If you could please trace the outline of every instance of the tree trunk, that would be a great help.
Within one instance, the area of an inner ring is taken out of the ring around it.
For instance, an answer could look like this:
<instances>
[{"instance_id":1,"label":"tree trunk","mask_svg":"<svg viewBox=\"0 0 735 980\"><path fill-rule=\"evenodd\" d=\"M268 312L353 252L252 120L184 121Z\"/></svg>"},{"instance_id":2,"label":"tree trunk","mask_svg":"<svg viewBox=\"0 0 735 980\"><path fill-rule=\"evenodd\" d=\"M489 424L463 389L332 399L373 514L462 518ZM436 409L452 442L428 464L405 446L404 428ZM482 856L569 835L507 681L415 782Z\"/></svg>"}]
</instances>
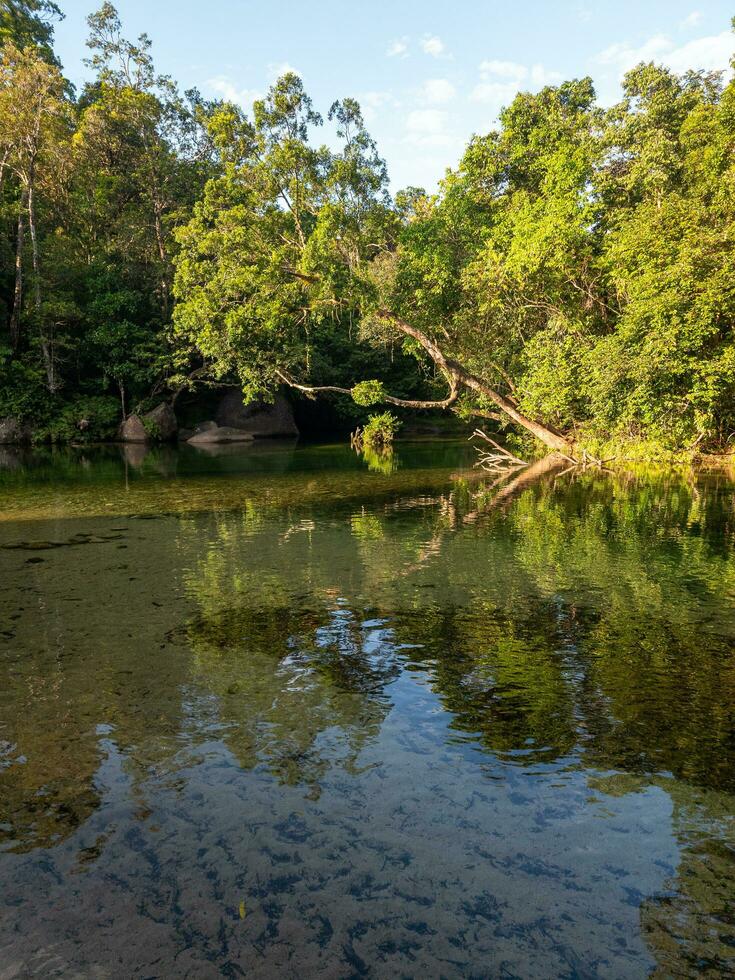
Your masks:
<instances>
[{"instance_id":1,"label":"tree trunk","mask_svg":"<svg viewBox=\"0 0 735 980\"><path fill-rule=\"evenodd\" d=\"M16 243L14 299L10 322L10 328L11 346L14 351L18 349L20 341L20 322L22 302L23 256L25 225L25 212L27 204L27 195L24 189L22 194L19 208Z\"/></svg>"},{"instance_id":2,"label":"tree trunk","mask_svg":"<svg viewBox=\"0 0 735 980\"><path fill-rule=\"evenodd\" d=\"M32 248L32 258L34 278L34 307L40 335L42 354L47 380L48 390L53 394L58 390L59 386L56 375L53 338L47 336L41 313L42 300L35 214L35 202L32 176L28 188L28 212L29 226Z\"/></svg>"},{"instance_id":3,"label":"tree trunk","mask_svg":"<svg viewBox=\"0 0 735 980\"><path fill-rule=\"evenodd\" d=\"M32 260L34 276L34 306L36 314L40 317L41 301L41 289L39 271L38 246L37 241L35 213L35 200L32 179L28 187L27 196L29 227L32 249Z\"/></svg>"},{"instance_id":4,"label":"tree trunk","mask_svg":"<svg viewBox=\"0 0 735 980\"><path fill-rule=\"evenodd\" d=\"M436 343L420 330L390 311L380 310L377 315L417 341L429 355L445 376L452 387L460 385L488 398L507 416L550 448L564 454L573 454L574 443L551 426L532 419L524 415L517 407L514 401L501 394L482 378L469 371L457 362L445 356Z\"/></svg>"},{"instance_id":5,"label":"tree trunk","mask_svg":"<svg viewBox=\"0 0 735 980\"><path fill-rule=\"evenodd\" d=\"M158 252L161 265L160 281L162 314L164 321L168 321L169 311L169 292L166 271L167 260L161 218L161 208L157 199L154 205L154 225Z\"/></svg>"},{"instance_id":6,"label":"tree trunk","mask_svg":"<svg viewBox=\"0 0 735 980\"><path fill-rule=\"evenodd\" d=\"M0 195L1 197L4 184L7 162L9 155L9 151L6 150L3 155L2 159L0 162Z\"/></svg>"}]
</instances>

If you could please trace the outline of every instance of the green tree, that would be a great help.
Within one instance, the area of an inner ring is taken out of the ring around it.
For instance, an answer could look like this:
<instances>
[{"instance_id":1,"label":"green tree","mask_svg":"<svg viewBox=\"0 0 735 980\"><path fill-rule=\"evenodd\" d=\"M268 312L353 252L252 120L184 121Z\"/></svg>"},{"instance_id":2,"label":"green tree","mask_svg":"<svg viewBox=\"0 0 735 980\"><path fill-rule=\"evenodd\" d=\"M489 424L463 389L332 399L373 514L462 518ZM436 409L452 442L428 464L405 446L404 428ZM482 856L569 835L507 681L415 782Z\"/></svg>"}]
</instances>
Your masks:
<instances>
[{"instance_id":1,"label":"green tree","mask_svg":"<svg viewBox=\"0 0 735 980\"><path fill-rule=\"evenodd\" d=\"M59 69L43 59L37 49L29 47L22 51L11 43L6 43L0 56L0 182L7 173L15 179L17 186L17 225L13 297L9 328L12 347L17 349L21 341L23 286L27 228L29 234L32 275L32 321L38 331L48 389L54 394L62 383L58 375L53 331L44 316L38 202L38 192L62 180L70 131L68 107L64 97L65 83Z\"/></svg>"},{"instance_id":2,"label":"green tree","mask_svg":"<svg viewBox=\"0 0 735 980\"><path fill-rule=\"evenodd\" d=\"M28 47L38 48L45 60L58 64L52 49L54 29L54 21L64 17L59 7L53 0L4 0L0 10L0 47L10 43L21 49Z\"/></svg>"},{"instance_id":3,"label":"green tree","mask_svg":"<svg viewBox=\"0 0 735 980\"><path fill-rule=\"evenodd\" d=\"M415 195L405 220L387 198L385 170L353 99L334 104L330 113L344 148L336 153L309 143L310 130L322 123L297 76L288 75L278 81L264 101L255 103L252 123L233 106L224 106L212 121L212 133L225 161L224 173L210 182L189 226L179 235L182 248L177 265L177 328L223 373L235 366L250 393L262 393L283 380L308 393L340 387L302 384L293 377L309 374L311 346L360 320L383 344L398 336L409 349L429 358L450 388L446 398L417 400L387 397L382 400L411 407L446 407L455 404L461 387L490 404L555 448L569 448L568 440L554 429L524 415L514 395L494 388L467 357L469 319L463 277L481 242L474 203L449 187L444 201L430 202ZM559 90L559 114L563 120L565 93Z\"/></svg>"}]
</instances>

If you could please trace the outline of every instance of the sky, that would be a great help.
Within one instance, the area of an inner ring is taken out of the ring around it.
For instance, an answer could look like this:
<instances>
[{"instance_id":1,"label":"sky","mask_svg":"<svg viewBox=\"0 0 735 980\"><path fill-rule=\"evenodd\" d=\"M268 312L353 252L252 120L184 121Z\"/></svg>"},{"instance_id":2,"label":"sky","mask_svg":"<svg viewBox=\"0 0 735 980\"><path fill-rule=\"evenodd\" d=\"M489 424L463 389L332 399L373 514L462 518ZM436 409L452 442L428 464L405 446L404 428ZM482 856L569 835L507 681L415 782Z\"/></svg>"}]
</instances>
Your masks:
<instances>
[{"instance_id":1,"label":"sky","mask_svg":"<svg viewBox=\"0 0 735 980\"><path fill-rule=\"evenodd\" d=\"M641 60L653 60L680 71L692 68L728 70L735 43L731 30L732 0L562 0L363 0L134 0L116 0L126 37L132 38L145 31L151 36L156 69L175 78L183 89L197 86L205 97L223 97L239 102L247 109L285 69L298 71L318 110L325 116L333 100L351 95L360 101L368 126L388 164L392 191L412 184L432 191L447 168L456 165L469 138L494 127L500 110L520 89L533 91L568 78L592 76L602 104L611 104L619 97L621 74ZM56 49L68 76L77 86L87 77L86 16L102 3L95 0L59 0L66 19L56 27Z\"/></svg>"}]
</instances>

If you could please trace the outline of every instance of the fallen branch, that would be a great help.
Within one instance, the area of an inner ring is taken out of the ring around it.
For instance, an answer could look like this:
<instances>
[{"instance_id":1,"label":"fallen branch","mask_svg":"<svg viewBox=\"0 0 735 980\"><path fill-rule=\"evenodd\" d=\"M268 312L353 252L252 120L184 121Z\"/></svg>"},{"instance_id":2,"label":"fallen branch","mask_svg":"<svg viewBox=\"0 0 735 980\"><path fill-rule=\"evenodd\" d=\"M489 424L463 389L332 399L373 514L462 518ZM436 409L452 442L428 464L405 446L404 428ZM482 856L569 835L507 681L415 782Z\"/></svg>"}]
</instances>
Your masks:
<instances>
[{"instance_id":1,"label":"fallen branch","mask_svg":"<svg viewBox=\"0 0 735 980\"><path fill-rule=\"evenodd\" d=\"M469 438L480 438L491 445L495 451L491 452L484 447L474 446L475 450L478 454L478 460L475 465L489 471L499 471L511 467L528 465L526 461L520 459L490 437L480 429L476 429Z\"/></svg>"}]
</instances>

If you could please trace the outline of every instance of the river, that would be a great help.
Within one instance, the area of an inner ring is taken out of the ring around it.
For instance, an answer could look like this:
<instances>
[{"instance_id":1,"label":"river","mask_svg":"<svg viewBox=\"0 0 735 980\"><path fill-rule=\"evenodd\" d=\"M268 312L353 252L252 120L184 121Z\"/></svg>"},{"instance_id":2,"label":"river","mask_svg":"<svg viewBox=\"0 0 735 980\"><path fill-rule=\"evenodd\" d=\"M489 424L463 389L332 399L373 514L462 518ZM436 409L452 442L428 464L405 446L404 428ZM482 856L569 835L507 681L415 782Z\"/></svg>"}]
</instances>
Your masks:
<instances>
[{"instance_id":1,"label":"river","mask_svg":"<svg viewBox=\"0 0 735 980\"><path fill-rule=\"evenodd\" d=\"M0 977L615 977L735 974L735 484L719 474L556 471L515 485L479 475L466 442L399 442L394 460L364 460L345 446L258 444L221 452L106 448L0 455Z\"/></svg>"}]
</instances>

